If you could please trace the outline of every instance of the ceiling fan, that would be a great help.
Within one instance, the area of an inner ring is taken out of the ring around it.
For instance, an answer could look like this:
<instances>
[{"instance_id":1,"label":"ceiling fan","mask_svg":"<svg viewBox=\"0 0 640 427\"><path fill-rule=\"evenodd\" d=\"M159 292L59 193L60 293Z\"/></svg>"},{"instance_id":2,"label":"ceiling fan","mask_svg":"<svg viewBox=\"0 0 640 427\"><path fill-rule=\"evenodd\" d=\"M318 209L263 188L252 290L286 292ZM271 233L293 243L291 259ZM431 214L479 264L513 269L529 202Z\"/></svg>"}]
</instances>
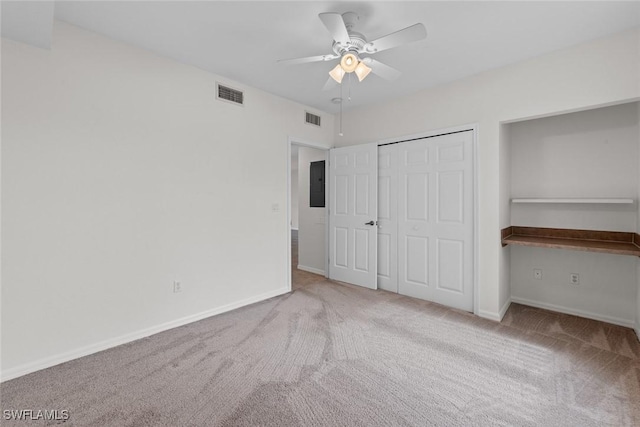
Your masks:
<instances>
[{"instance_id":1,"label":"ceiling fan","mask_svg":"<svg viewBox=\"0 0 640 427\"><path fill-rule=\"evenodd\" d=\"M328 90L337 83L341 83L343 78L346 74L354 72L361 82L371 72L387 80L394 80L401 74L398 70L365 55L370 55L408 43L426 38L427 34L424 24L418 23L369 42L364 35L353 30L360 16L353 12L347 12L342 15L338 13L320 13L319 18L332 36L334 41L332 47L333 53L324 55L300 58L280 60L278 62L286 64L300 64L313 62L330 61L340 58L340 63L329 72L330 77L322 90Z\"/></svg>"}]
</instances>

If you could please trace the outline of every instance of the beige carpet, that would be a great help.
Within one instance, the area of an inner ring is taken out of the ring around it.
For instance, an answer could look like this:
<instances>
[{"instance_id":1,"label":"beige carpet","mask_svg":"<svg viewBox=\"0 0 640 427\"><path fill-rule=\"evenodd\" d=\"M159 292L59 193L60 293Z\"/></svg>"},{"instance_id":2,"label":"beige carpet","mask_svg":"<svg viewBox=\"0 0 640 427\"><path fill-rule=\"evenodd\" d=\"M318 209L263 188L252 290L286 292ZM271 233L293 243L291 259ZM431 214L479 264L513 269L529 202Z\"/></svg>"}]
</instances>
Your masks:
<instances>
[{"instance_id":1,"label":"beige carpet","mask_svg":"<svg viewBox=\"0 0 640 427\"><path fill-rule=\"evenodd\" d=\"M82 426L290 426L470 425L564 426L640 425L640 346L628 329L514 305L502 325L434 304L393 294L329 282L318 276L293 269L297 286L294 292L1 384L1 409L68 409L70 418L65 425ZM2 419L2 426L48 425L44 421L11 423Z\"/></svg>"}]
</instances>

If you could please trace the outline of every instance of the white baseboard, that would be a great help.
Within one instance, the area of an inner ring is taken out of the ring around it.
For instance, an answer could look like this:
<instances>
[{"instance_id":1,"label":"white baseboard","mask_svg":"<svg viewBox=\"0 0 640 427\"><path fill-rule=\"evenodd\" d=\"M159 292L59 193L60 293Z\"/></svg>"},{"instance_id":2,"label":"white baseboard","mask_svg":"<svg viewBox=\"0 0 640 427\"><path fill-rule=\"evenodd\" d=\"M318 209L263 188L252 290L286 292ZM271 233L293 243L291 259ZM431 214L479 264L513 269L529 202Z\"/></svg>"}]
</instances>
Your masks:
<instances>
[{"instance_id":1,"label":"white baseboard","mask_svg":"<svg viewBox=\"0 0 640 427\"><path fill-rule=\"evenodd\" d=\"M500 322L503 319L512 302L511 298L509 298L505 303L501 309L500 308L499 314Z\"/></svg>"},{"instance_id":2,"label":"white baseboard","mask_svg":"<svg viewBox=\"0 0 640 427\"><path fill-rule=\"evenodd\" d=\"M640 326L637 326L635 329L635 331L639 341L640 341Z\"/></svg>"},{"instance_id":3,"label":"white baseboard","mask_svg":"<svg viewBox=\"0 0 640 427\"><path fill-rule=\"evenodd\" d=\"M501 322L509 307L511 303L510 299L505 302L505 303L498 312L492 312L483 310L479 310L476 314L480 317L494 321Z\"/></svg>"},{"instance_id":4,"label":"white baseboard","mask_svg":"<svg viewBox=\"0 0 640 427\"><path fill-rule=\"evenodd\" d=\"M297 265L297 269L325 276L325 271L320 269L315 268L302 265Z\"/></svg>"},{"instance_id":5,"label":"white baseboard","mask_svg":"<svg viewBox=\"0 0 640 427\"><path fill-rule=\"evenodd\" d=\"M287 293L291 290L287 288L280 288L275 290L209 310L157 325L117 337L86 346L63 353L21 365L1 372L0 377L0 382L4 382L12 379L82 357L143 338L171 329L207 318L216 315Z\"/></svg>"},{"instance_id":6,"label":"white baseboard","mask_svg":"<svg viewBox=\"0 0 640 427\"><path fill-rule=\"evenodd\" d=\"M475 314L479 317L498 322L502 321L501 320L499 316L499 313L495 312L491 312L482 310L477 310L479 311Z\"/></svg>"},{"instance_id":7,"label":"white baseboard","mask_svg":"<svg viewBox=\"0 0 640 427\"><path fill-rule=\"evenodd\" d=\"M633 320L619 318L611 316L603 315L586 311L548 303L512 296L511 299L513 303L516 303L563 313L605 322L625 327L634 328L635 324Z\"/></svg>"}]
</instances>

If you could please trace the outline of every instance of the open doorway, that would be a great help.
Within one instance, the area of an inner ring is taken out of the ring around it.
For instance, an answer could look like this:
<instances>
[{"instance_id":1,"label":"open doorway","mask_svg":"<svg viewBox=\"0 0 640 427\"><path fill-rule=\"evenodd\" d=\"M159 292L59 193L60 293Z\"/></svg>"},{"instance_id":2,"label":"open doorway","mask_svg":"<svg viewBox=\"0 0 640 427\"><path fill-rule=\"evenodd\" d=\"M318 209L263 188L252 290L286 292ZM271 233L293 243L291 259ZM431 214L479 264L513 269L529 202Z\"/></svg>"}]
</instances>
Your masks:
<instances>
[{"instance_id":1,"label":"open doorway","mask_svg":"<svg viewBox=\"0 0 640 427\"><path fill-rule=\"evenodd\" d=\"M289 204L290 252L290 283L292 289L309 282L317 281L319 275L326 277L327 273L327 226L326 187L323 180L326 175L326 163L328 150L324 147L290 141L289 194ZM318 190L323 191L319 198Z\"/></svg>"}]
</instances>

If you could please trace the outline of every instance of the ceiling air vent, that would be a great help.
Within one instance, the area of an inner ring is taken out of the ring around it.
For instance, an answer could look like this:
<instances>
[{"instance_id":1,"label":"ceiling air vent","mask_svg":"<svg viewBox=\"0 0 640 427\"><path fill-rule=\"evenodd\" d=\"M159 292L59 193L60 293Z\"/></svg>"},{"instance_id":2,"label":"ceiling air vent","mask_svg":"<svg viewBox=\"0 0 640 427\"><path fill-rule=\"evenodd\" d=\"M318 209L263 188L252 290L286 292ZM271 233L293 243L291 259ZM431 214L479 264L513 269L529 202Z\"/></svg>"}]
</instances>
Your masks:
<instances>
[{"instance_id":1,"label":"ceiling air vent","mask_svg":"<svg viewBox=\"0 0 640 427\"><path fill-rule=\"evenodd\" d=\"M235 103L235 104L244 105L244 97L243 92L217 83L217 98L223 100Z\"/></svg>"},{"instance_id":2,"label":"ceiling air vent","mask_svg":"<svg viewBox=\"0 0 640 427\"><path fill-rule=\"evenodd\" d=\"M317 115L307 112L306 113L305 122L316 126L321 126L321 117Z\"/></svg>"}]
</instances>

